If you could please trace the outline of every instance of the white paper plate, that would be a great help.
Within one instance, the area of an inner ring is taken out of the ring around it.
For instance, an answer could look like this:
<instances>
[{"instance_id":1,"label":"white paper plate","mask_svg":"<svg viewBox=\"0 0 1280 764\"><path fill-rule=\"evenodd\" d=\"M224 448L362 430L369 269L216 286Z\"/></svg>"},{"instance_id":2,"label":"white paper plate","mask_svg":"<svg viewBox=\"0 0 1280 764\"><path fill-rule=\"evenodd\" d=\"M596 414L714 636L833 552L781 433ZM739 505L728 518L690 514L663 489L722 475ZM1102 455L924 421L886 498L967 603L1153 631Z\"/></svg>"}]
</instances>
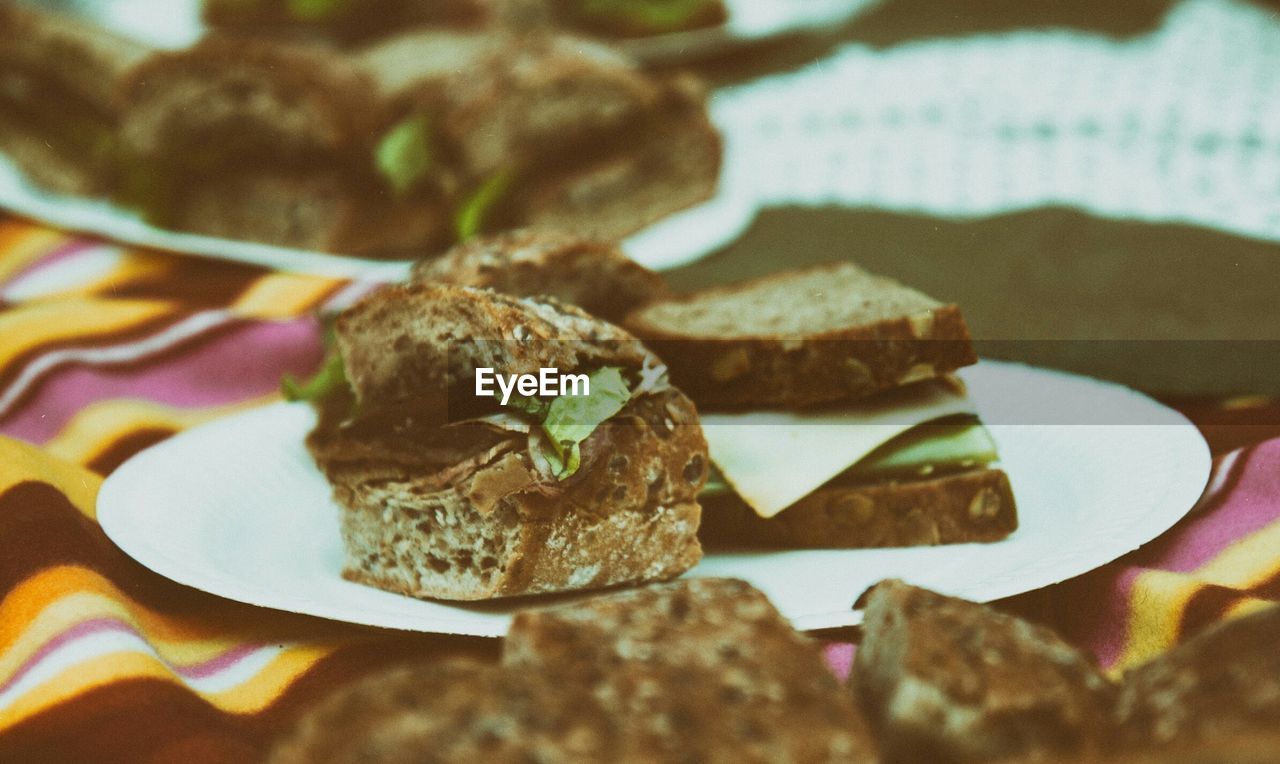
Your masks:
<instances>
[{"instance_id":1,"label":"white paper plate","mask_svg":"<svg viewBox=\"0 0 1280 764\"><path fill-rule=\"evenodd\" d=\"M1118 557L1166 531L1192 507L1209 478L1209 449L1195 427L1178 414L1127 388L1086 378L1013 364L984 362L962 374L995 438L1019 502L1020 528L1005 542L891 550L834 550L709 554L690 576L739 576L763 590L798 629L853 625L861 617L851 606L871 583L892 576L982 602L1035 589L1081 574ZM141 564L178 582L241 602L357 623L412 630L491 636L504 635L513 611L547 601L537 598L470 606L421 601L342 580L342 548L329 487L301 443L314 419L307 405L282 403L230 417L183 433L138 455L109 476L99 494L98 519L108 536ZM1072 424L1065 412L1091 412L1090 424Z\"/></svg>"}]
</instances>

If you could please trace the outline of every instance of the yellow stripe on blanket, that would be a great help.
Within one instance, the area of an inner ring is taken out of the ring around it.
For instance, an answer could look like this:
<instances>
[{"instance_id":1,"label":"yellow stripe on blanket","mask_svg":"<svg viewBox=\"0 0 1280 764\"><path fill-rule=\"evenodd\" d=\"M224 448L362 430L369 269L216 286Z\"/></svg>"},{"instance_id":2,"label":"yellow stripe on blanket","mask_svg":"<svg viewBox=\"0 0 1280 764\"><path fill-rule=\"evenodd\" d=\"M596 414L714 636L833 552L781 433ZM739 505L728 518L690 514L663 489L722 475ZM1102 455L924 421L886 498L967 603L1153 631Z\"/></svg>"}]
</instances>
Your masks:
<instances>
[{"instance_id":1,"label":"yellow stripe on blanket","mask_svg":"<svg viewBox=\"0 0 1280 764\"><path fill-rule=\"evenodd\" d=\"M0 368L4 367L23 354L50 343L122 332L175 313L175 306L170 302L149 300L115 300L74 298L66 300L36 302L0 314Z\"/></svg>"},{"instance_id":2,"label":"yellow stripe on blanket","mask_svg":"<svg viewBox=\"0 0 1280 764\"><path fill-rule=\"evenodd\" d=\"M78 660L68 661L65 668L17 697L0 711L0 729L9 727L56 705L99 687L122 681L151 678L164 681L193 690L223 712L235 714L255 713L268 706L280 696L289 685L322 659L336 650L336 645L286 646L266 664L239 682L232 679L232 687L217 691L202 691L176 674L160 660L142 650L124 650L108 651Z\"/></svg>"},{"instance_id":3,"label":"yellow stripe on blanket","mask_svg":"<svg viewBox=\"0 0 1280 764\"><path fill-rule=\"evenodd\" d=\"M6 280L57 248L69 242L72 238L64 232L40 226L16 218L0 219L0 281Z\"/></svg>"},{"instance_id":4,"label":"yellow stripe on blanket","mask_svg":"<svg viewBox=\"0 0 1280 764\"><path fill-rule=\"evenodd\" d=\"M0 494L20 483L30 481L44 482L55 487L78 509L87 516L95 517L95 498L102 481L100 476L77 465L53 458L35 447L0 435Z\"/></svg>"},{"instance_id":5,"label":"yellow stripe on blanket","mask_svg":"<svg viewBox=\"0 0 1280 764\"><path fill-rule=\"evenodd\" d=\"M113 399L94 403L77 412L58 434L44 444L45 450L53 456L82 465L88 465L119 441L137 431L152 429L164 429L178 431L224 416L270 403L280 399L278 393L246 401L204 408L184 409L137 399Z\"/></svg>"},{"instance_id":6,"label":"yellow stripe on blanket","mask_svg":"<svg viewBox=\"0 0 1280 764\"><path fill-rule=\"evenodd\" d=\"M1249 589L1273 577L1280 569L1280 560L1276 553L1280 548L1280 520L1233 542L1194 572L1197 578L1206 582L1232 588Z\"/></svg>"},{"instance_id":7,"label":"yellow stripe on blanket","mask_svg":"<svg viewBox=\"0 0 1280 764\"><path fill-rule=\"evenodd\" d=\"M84 622L101 619L117 620L145 636L165 660L175 665L187 665L211 659L238 645L277 642L285 633L295 640L329 640L356 634L356 627L275 612L215 599L197 615L180 618L158 613L138 603L100 574L83 566L67 565L45 569L19 584L0 606L0 684L51 637Z\"/></svg>"},{"instance_id":8,"label":"yellow stripe on blanket","mask_svg":"<svg viewBox=\"0 0 1280 764\"><path fill-rule=\"evenodd\" d=\"M256 318L271 319L287 319L306 314L343 284L343 280L289 273L271 273L258 279L238 297L231 309L238 314Z\"/></svg>"},{"instance_id":9,"label":"yellow stripe on blanket","mask_svg":"<svg viewBox=\"0 0 1280 764\"><path fill-rule=\"evenodd\" d=\"M1154 570L1144 571L1135 579L1130 596L1129 631L1125 648L1120 658L1110 670L1117 673L1154 657L1179 643L1181 625L1188 602L1204 586L1215 585L1244 592L1280 573L1280 562L1274 554L1280 547L1280 522L1275 522L1231 544L1194 571L1182 573ZM1255 604L1252 597L1233 606L1224 617L1267 604Z\"/></svg>"},{"instance_id":10,"label":"yellow stripe on blanket","mask_svg":"<svg viewBox=\"0 0 1280 764\"><path fill-rule=\"evenodd\" d=\"M1204 583L1190 575L1159 570L1146 570L1137 576L1131 589L1126 644L1118 660L1108 671L1113 674L1118 674L1163 652L1177 643L1182 614L1188 602Z\"/></svg>"},{"instance_id":11,"label":"yellow stripe on blanket","mask_svg":"<svg viewBox=\"0 0 1280 764\"><path fill-rule=\"evenodd\" d=\"M214 604L197 618L175 619L142 608L96 572L75 566L64 566L39 573L17 587L0 607L0 637L0 693L0 729L60 700L112 681L149 677L169 680L187 687L230 713L250 713L269 705L286 687L318 661L338 649L350 629L322 622L302 627L291 617L230 604ZM280 639L282 632L290 635L288 642Z\"/></svg>"}]
</instances>

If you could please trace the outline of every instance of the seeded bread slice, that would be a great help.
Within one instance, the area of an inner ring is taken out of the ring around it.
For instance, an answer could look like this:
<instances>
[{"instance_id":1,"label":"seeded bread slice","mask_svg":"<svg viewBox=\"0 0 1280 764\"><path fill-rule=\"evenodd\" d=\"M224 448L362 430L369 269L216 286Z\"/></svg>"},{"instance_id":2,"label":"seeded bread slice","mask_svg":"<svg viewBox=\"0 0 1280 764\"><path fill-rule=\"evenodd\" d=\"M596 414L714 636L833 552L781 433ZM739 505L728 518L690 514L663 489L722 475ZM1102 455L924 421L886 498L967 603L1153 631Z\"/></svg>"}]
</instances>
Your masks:
<instances>
[{"instance_id":1,"label":"seeded bread slice","mask_svg":"<svg viewBox=\"0 0 1280 764\"><path fill-rule=\"evenodd\" d=\"M552 298L523 298L470 287L424 282L389 286L371 294L344 312L336 322L336 338L346 365L347 376L362 406L382 405L459 391L469 398L474 393L474 370L478 367L494 368L505 374L537 374L540 368L549 367L566 373L612 365L636 370L655 360L640 342L623 330Z\"/></svg>"},{"instance_id":2,"label":"seeded bread slice","mask_svg":"<svg viewBox=\"0 0 1280 764\"><path fill-rule=\"evenodd\" d=\"M774 517L763 519L736 495L725 495L703 498L704 511L700 536L708 546L729 544L821 548L854 548L897 547L997 541L1007 537L1018 525L1016 505L1007 475L999 469L976 469L928 479L849 485L832 485L818 489Z\"/></svg>"},{"instance_id":3,"label":"seeded bread slice","mask_svg":"<svg viewBox=\"0 0 1280 764\"><path fill-rule=\"evenodd\" d=\"M864 637L855 655L852 683L876 727L887 761L949 761L1042 760L1052 755L1083 754L1104 750L1112 741L1114 688L1089 658L1048 629L999 612L987 606L944 596L891 579L878 584L865 595Z\"/></svg>"},{"instance_id":4,"label":"seeded bread slice","mask_svg":"<svg viewBox=\"0 0 1280 764\"><path fill-rule=\"evenodd\" d=\"M1160 657L1129 672L1124 679L1118 707L1123 742L1127 747L1140 749L1214 742L1229 742L1232 738L1280 730L1280 606L1272 606L1258 612L1228 620L1205 630Z\"/></svg>"},{"instance_id":5,"label":"seeded bread slice","mask_svg":"<svg viewBox=\"0 0 1280 764\"><path fill-rule=\"evenodd\" d=\"M564 232L521 230L474 239L454 247L440 257L420 261L414 266L412 279L486 288L517 296L550 295L608 320L616 320L640 305L665 295L667 288L661 276L643 267L624 255L616 245Z\"/></svg>"},{"instance_id":6,"label":"seeded bread slice","mask_svg":"<svg viewBox=\"0 0 1280 764\"><path fill-rule=\"evenodd\" d=\"M562 482L539 476L522 433L475 434L455 431L488 427L479 423L435 428L431 440L472 443L470 452L441 454L437 464L421 464L431 453L392 431L385 436L317 429L308 444L331 483L341 511L341 530L346 552L345 578L414 597L471 600L582 589L675 578L698 562L702 553L696 535L701 512L696 498L707 477L706 445L692 403L675 389L637 397L618 414L597 428L582 446L582 464L573 476ZM372 439L384 440L381 448L368 442Z\"/></svg>"},{"instance_id":7,"label":"seeded bread slice","mask_svg":"<svg viewBox=\"0 0 1280 764\"><path fill-rule=\"evenodd\" d=\"M356 762L379 762L385 764L419 764L423 762L589 762L617 760L619 751L618 721L608 717L590 696L547 677L511 672L470 660L455 658L441 662L400 666L374 673L336 692L308 712L274 748L267 760L271 764L352 764Z\"/></svg>"},{"instance_id":8,"label":"seeded bread slice","mask_svg":"<svg viewBox=\"0 0 1280 764\"><path fill-rule=\"evenodd\" d=\"M692 579L592 598L580 603L517 614L504 644L503 663L512 672L553 676L567 686L586 689L623 728L634 757L649 761L756 762L873 762L875 750L859 713L828 670L813 642L794 631L763 594L741 581L726 579Z\"/></svg>"},{"instance_id":9,"label":"seeded bread slice","mask_svg":"<svg viewBox=\"0 0 1280 764\"><path fill-rule=\"evenodd\" d=\"M656 351L670 367L673 380L704 408L754 406L798 407L863 397L876 392L947 373L977 361L967 326L957 306L943 304L915 290L847 263L834 263L773 275L653 303L631 314L623 324Z\"/></svg>"}]
</instances>

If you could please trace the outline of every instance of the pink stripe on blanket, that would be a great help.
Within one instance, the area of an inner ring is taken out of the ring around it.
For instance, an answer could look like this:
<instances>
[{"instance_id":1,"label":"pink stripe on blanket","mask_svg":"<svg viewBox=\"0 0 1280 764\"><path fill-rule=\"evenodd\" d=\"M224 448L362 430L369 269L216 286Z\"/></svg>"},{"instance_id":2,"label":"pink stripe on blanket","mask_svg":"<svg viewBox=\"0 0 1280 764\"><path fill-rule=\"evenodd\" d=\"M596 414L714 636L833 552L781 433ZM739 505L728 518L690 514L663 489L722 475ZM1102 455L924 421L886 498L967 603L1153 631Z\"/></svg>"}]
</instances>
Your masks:
<instances>
[{"instance_id":1,"label":"pink stripe on blanket","mask_svg":"<svg viewBox=\"0 0 1280 764\"><path fill-rule=\"evenodd\" d=\"M0 426L0 433L40 444L55 436L78 411L95 402L121 398L141 399L187 408L195 408L229 404L259 397L277 389L283 373L299 376L311 373L323 359L318 327L311 318L280 322L233 321L153 356L121 365L68 365L52 372Z\"/></svg>"},{"instance_id":2,"label":"pink stripe on blanket","mask_svg":"<svg viewBox=\"0 0 1280 764\"><path fill-rule=\"evenodd\" d=\"M1152 547L1152 556L1142 561L1146 566L1177 572L1190 572L1210 561L1231 545L1280 519L1280 438L1262 443L1238 457L1244 461L1235 468L1241 470L1238 480L1210 513L1204 517L1191 516Z\"/></svg>"}]
</instances>

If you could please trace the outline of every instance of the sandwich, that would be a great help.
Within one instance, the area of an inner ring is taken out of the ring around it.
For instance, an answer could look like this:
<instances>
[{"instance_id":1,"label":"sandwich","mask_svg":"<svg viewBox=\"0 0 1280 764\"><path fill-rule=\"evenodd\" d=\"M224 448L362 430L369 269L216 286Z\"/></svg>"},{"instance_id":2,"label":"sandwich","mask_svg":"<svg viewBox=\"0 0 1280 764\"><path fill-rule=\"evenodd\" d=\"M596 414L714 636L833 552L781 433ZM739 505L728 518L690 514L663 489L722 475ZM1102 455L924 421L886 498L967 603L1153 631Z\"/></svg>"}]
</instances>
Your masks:
<instances>
[{"instance_id":1,"label":"sandwich","mask_svg":"<svg viewBox=\"0 0 1280 764\"><path fill-rule=\"evenodd\" d=\"M356 57L389 107L386 134L417 124L421 143L450 170L457 183L454 226L457 239L464 240L478 232L525 226L547 230L565 230L606 239L622 238L659 219L710 198L716 187L721 157L720 138L706 115L706 95L698 81L686 75L652 75L613 49L583 38L540 32L522 34L494 30L484 33L421 31L395 37L358 51Z\"/></svg>"},{"instance_id":2,"label":"sandwich","mask_svg":"<svg viewBox=\"0 0 1280 764\"><path fill-rule=\"evenodd\" d=\"M665 360L673 380L698 404L716 472L702 523L707 541L806 547L888 547L1000 540L1017 528L1016 506L1007 475L998 467L998 454L960 380L951 373L976 361L968 329L958 308L850 264L833 264L798 270L652 302L629 315L623 324Z\"/></svg>"},{"instance_id":3,"label":"sandwich","mask_svg":"<svg viewBox=\"0 0 1280 764\"><path fill-rule=\"evenodd\" d=\"M1091 659L1049 629L1000 612L988 606L945 596L892 579L873 586L864 597L863 637L856 652L850 683L875 727L885 761L1042 761L1107 752L1114 738L1113 713L1116 689Z\"/></svg>"},{"instance_id":4,"label":"sandwich","mask_svg":"<svg viewBox=\"0 0 1280 764\"><path fill-rule=\"evenodd\" d=\"M706 118L704 97L683 78L659 79L639 71L631 61L589 42L542 33L434 29L404 35L345 53L318 43L216 34L185 50L155 54L133 69L122 84L125 110L119 133L128 174L118 185L117 199L161 227L326 252L395 257L433 252L487 230L527 225L540 228L563 226L616 238L710 196L719 173L720 139Z\"/></svg>"},{"instance_id":5,"label":"sandwich","mask_svg":"<svg viewBox=\"0 0 1280 764\"><path fill-rule=\"evenodd\" d=\"M462 658L389 667L337 690L304 715L271 751L270 764L313 762L529 761L544 762L768 761L869 763L877 760L874 744L854 703L825 665L816 644L795 631L762 594L743 582L729 579L692 579L597 596L571 604L517 613L497 664Z\"/></svg>"},{"instance_id":6,"label":"sandwich","mask_svg":"<svg viewBox=\"0 0 1280 764\"><path fill-rule=\"evenodd\" d=\"M315 250L371 255L429 246L442 240L447 225L438 184L423 183L398 195L374 154L379 105L368 77L346 59L320 46L213 36L184 51L158 53L133 70L124 85L127 109L119 133L130 171L118 190L119 201L140 211L150 222L167 228ZM403 163L416 161L411 154L393 158Z\"/></svg>"},{"instance_id":7,"label":"sandwich","mask_svg":"<svg viewBox=\"0 0 1280 764\"><path fill-rule=\"evenodd\" d=\"M630 259L614 244L561 231L537 231L522 229L494 235L480 236L455 246L439 257L418 261L413 267L411 280L417 282L438 282L489 289L516 296L548 295L581 308L591 314L615 323L634 309L667 295L669 290L661 276Z\"/></svg>"},{"instance_id":8,"label":"sandwich","mask_svg":"<svg viewBox=\"0 0 1280 764\"><path fill-rule=\"evenodd\" d=\"M115 150L115 134L122 107L117 90L129 71L150 52L144 45L81 21L10 2L0 3L0 149L34 183L57 194L102 195L112 186L118 167Z\"/></svg>"},{"instance_id":9,"label":"sandwich","mask_svg":"<svg viewBox=\"0 0 1280 764\"><path fill-rule=\"evenodd\" d=\"M663 367L639 342L618 328L551 298L520 298L474 288L432 282L382 288L343 312L334 323L334 354L315 380L289 388L294 397L314 401L320 420L306 444L334 489L346 553L345 578L414 597L469 600L593 588L674 578L700 560L698 494L708 477L706 447L692 402L668 383Z\"/></svg>"}]
</instances>

